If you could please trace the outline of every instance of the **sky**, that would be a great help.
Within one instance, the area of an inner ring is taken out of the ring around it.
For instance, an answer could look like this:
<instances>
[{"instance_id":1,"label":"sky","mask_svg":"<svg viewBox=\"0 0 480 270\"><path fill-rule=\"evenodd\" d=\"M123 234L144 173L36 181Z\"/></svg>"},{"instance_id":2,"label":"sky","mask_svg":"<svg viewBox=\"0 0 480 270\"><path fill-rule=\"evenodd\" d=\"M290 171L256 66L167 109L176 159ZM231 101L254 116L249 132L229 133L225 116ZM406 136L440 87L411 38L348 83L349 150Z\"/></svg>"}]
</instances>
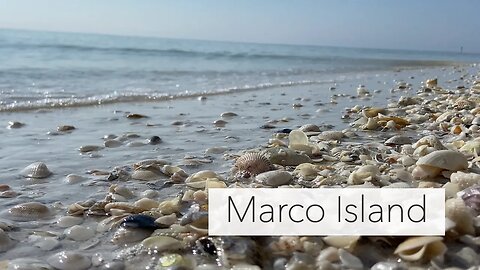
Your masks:
<instances>
[{"instance_id":1,"label":"sky","mask_svg":"<svg viewBox=\"0 0 480 270\"><path fill-rule=\"evenodd\" d=\"M405 0L399 1L385 0L259 0L108 0L0 0L0 28L26 29L68 32L96 33L210 40L290 44L305 44L350 47L451 51L459 51L462 45L465 52L480 52L480 20L478 16L480 1L474 0Z\"/></svg>"}]
</instances>

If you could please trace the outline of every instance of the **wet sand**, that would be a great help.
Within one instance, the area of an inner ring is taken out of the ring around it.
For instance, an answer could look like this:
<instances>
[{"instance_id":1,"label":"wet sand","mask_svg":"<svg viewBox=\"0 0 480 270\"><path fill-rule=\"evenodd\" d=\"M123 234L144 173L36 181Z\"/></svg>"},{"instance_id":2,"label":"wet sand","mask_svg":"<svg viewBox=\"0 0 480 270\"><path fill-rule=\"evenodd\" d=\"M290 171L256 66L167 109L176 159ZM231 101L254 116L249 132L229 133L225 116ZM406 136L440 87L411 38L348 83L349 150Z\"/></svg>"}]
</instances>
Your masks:
<instances>
[{"instance_id":1,"label":"wet sand","mask_svg":"<svg viewBox=\"0 0 480 270\"><path fill-rule=\"evenodd\" d=\"M233 239L239 246L229 244L232 239L225 240L205 238L203 228L176 225L187 215L191 205L205 205L200 191L195 198L188 190L204 187L185 185L184 181L199 171L211 170L219 181L212 184L231 186L263 186L250 179L244 179L231 172L235 159L248 149L263 150L270 139L276 139L288 145L288 135L276 135L281 129L296 129L306 124L314 124L322 131L342 131L345 137L330 143L328 139L312 140L319 145L317 174L312 181L297 176L289 185L296 187L319 187L357 185L385 186L405 181L408 186L430 185L441 188L448 178L438 181L417 181L410 177L419 155L409 154L414 163L400 159L401 154L383 142L394 135L408 135L413 143L425 135L436 134L445 145L463 147L448 142L465 133L468 137L455 139L465 142L476 138L476 131L468 131L469 123L457 134L451 132L451 117L444 128L437 123L435 132L426 129L435 119L396 125L391 130L381 123L371 130L360 123L352 127L352 123L359 118L366 107L387 108L390 103L396 104L401 96L417 97L419 92L425 94L417 104L407 105L401 110L391 110L390 115L409 119L406 106L420 107L422 102L436 97L448 97L449 93L423 91L422 82L438 77L438 85L455 95L458 86L464 86L466 93L478 79L478 66L466 66L348 75L336 78L322 86L303 86L207 97L203 100L189 99L151 103L130 103L82 108L44 110L33 113L0 113L0 124L15 121L26 124L18 128L1 128L0 183L8 185L0 200L3 209L0 224L5 236L0 246L0 261L12 269L28 269L13 266L38 262L39 267L33 269L55 265L55 254L65 251L78 252L77 259L84 263L101 269L179 269L172 266L189 268L199 265L198 269L215 269L214 265L227 268L235 264L258 265L262 268L288 269L324 267L356 268L360 265L351 255L361 259L361 268L369 268L380 261L395 262L399 257L392 252L404 238L384 239L354 239L351 246L339 246L327 239L311 238ZM152 200L156 209L162 208L157 203L178 197L184 199L183 203L174 202L174 209L148 210L146 214L156 218L175 214L175 224L153 234L171 237L154 240L171 247L151 251L142 249L147 245L138 244L150 233L133 231L140 238L125 245L111 242L123 218L133 213L143 213L145 209L111 205L106 211L106 203L121 201L133 203L147 197ZM478 254L469 262L460 250L478 252L478 246L467 241L464 235L472 235L471 242L476 243L475 232L461 232L445 241L450 250L444 259L404 261L398 267L439 265L458 267L480 263ZM370 164L369 157L385 167L374 181L348 182L349 176L362 165ZM36 161L44 162L53 174L41 179L27 178L21 175L21 169ZM46 215L22 212L12 216L12 206L34 201L48 207ZM146 180L131 179L136 169L151 172L145 176ZM438 103L449 103L444 107L458 114L464 111L451 106L454 101L440 99ZM332 180L328 167L343 166L342 172L336 171L340 177ZM206 241L219 250L225 250L224 255L206 250ZM159 267L166 254L171 254L172 265ZM133 164L146 159L158 160L153 166ZM358 95L357 88L361 83L370 94ZM56 131L60 125L72 125L74 129L67 131ZM276 168L293 172L296 166L281 166ZM62 223L69 214L80 219ZM87 146L99 146L93 151L80 152ZM398 176L393 169L402 169L408 175ZM107 225L104 220L112 216L120 217ZM377 240L389 243L385 252ZM255 252L266 248L273 249L274 253ZM78 223L74 235L67 229ZM472 168L472 155L466 155ZM165 168L162 160L174 166ZM229 111L236 115L220 116ZM183 170L171 177L171 172ZM71 264L63 269L73 269Z\"/></svg>"}]
</instances>

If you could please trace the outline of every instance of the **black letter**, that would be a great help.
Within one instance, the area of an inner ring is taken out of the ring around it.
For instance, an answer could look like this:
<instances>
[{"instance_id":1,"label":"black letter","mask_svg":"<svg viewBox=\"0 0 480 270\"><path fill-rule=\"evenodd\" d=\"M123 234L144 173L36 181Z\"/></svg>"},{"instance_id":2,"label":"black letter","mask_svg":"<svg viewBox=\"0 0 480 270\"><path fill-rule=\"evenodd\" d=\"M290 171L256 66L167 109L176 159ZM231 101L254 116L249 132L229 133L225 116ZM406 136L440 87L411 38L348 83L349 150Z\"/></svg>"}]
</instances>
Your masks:
<instances>
[{"instance_id":1,"label":"black letter","mask_svg":"<svg viewBox=\"0 0 480 270\"><path fill-rule=\"evenodd\" d=\"M383 222L382 206L381 208L381 206L377 204L374 204L370 206L370 208L371 210L373 206L374 208L374 206L379 208L380 209L376 212L373 212L369 214L369 221L374 223L379 222ZM374 215L375 214L380 214L379 217L379 219L375 221L372 219L372 215Z\"/></svg>"},{"instance_id":2,"label":"black letter","mask_svg":"<svg viewBox=\"0 0 480 270\"><path fill-rule=\"evenodd\" d=\"M391 212L394 206L395 207L399 207L400 211L400 222L403 222L403 209L401 205L397 204L392 204L394 205L389 205L388 210L389 215L388 218L388 222L391 222Z\"/></svg>"},{"instance_id":3,"label":"black letter","mask_svg":"<svg viewBox=\"0 0 480 270\"><path fill-rule=\"evenodd\" d=\"M291 215L292 210L294 207L298 207L303 208L303 206L298 204L294 204L296 205L292 205L289 210L289 214L290 220L291 220L297 223L302 222L303 222L304 219L303 218L300 220L294 220Z\"/></svg>"},{"instance_id":4,"label":"black letter","mask_svg":"<svg viewBox=\"0 0 480 270\"><path fill-rule=\"evenodd\" d=\"M282 204L284 205L279 205L279 222L282 222L282 211L284 207L288 206L288 204Z\"/></svg>"},{"instance_id":5,"label":"black letter","mask_svg":"<svg viewBox=\"0 0 480 270\"><path fill-rule=\"evenodd\" d=\"M265 204L260 207L261 208L266 207L270 207L270 211L266 211L259 215L261 216L259 217L261 221L265 223L269 222L273 222L274 221L273 212L273 208L272 206L268 204ZM265 214L270 214L270 219L266 220L265 220L261 217Z\"/></svg>"},{"instance_id":6,"label":"black letter","mask_svg":"<svg viewBox=\"0 0 480 270\"><path fill-rule=\"evenodd\" d=\"M345 220L346 221L350 223L356 222L357 218L357 216L354 212L350 212L348 209L350 208L348 207L352 207L356 209L357 208L356 206L352 204L348 204L345 209L347 210L345 211L349 214L353 215L354 217L354 219L352 220L348 220L346 217Z\"/></svg>"},{"instance_id":7,"label":"black letter","mask_svg":"<svg viewBox=\"0 0 480 270\"><path fill-rule=\"evenodd\" d=\"M425 193L423 196L423 207L419 204L413 204L408 210L408 216L410 220L411 221L415 223L424 222L425 222L426 209L425 208ZM411 209L415 206L420 207L422 209L423 213L423 217L421 219L417 220L413 220L411 216L410 217L410 213Z\"/></svg>"},{"instance_id":8,"label":"black letter","mask_svg":"<svg viewBox=\"0 0 480 270\"><path fill-rule=\"evenodd\" d=\"M230 206L233 205L234 208L240 221L243 222L244 219L250 206L251 204L252 206L252 222L255 222L254 209L254 196L252 196L242 217L240 217L240 215L231 197L232 196L228 196L228 222L231 222Z\"/></svg>"},{"instance_id":9,"label":"black letter","mask_svg":"<svg viewBox=\"0 0 480 270\"><path fill-rule=\"evenodd\" d=\"M341 216L341 198L342 197L338 196L338 221L340 224ZM322 209L323 211L323 208Z\"/></svg>"},{"instance_id":10,"label":"black letter","mask_svg":"<svg viewBox=\"0 0 480 270\"><path fill-rule=\"evenodd\" d=\"M324 211L323 207L317 204L313 204L309 206L306 210L306 216L309 221L312 222L316 223L322 221L324 217ZM321 218L320 219L315 221L311 219L310 219L309 215L309 211L311 207L314 207L312 206L316 206L320 208L322 212Z\"/></svg>"}]
</instances>

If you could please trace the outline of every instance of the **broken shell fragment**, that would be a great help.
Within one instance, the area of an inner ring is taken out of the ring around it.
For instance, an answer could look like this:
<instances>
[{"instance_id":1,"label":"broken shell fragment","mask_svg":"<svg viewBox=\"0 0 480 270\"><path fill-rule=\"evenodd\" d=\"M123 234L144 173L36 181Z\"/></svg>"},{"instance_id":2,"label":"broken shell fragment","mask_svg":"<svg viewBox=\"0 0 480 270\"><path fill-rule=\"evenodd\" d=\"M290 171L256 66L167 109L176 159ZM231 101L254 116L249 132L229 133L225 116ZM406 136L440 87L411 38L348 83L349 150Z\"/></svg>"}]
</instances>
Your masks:
<instances>
[{"instance_id":1,"label":"broken shell fragment","mask_svg":"<svg viewBox=\"0 0 480 270\"><path fill-rule=\"evenodd\" d=\"M442 241L442 237L437 237L427 236L425 237L412 237L403 242L398 246L394 252L394 254L398 254L398 256L407 261L429 260L435 257L442 255L446 252L447 248Z\"/></svg>"}]
</instances>

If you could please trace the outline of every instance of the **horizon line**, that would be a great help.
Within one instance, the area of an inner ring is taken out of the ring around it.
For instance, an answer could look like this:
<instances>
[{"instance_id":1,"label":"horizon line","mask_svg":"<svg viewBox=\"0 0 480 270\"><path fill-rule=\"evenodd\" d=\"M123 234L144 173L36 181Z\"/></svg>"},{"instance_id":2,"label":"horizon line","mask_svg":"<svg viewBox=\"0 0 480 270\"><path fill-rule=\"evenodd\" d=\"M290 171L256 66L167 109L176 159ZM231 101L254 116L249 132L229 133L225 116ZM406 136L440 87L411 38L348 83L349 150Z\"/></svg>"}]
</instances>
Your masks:
<instances>
[{"instance_id":1,"label":"horizon line","mask_svg":"<svg viewBox=\"0 0 480 270\"><path fill-rule=\"evenodd\" d=\"M298 46L319 47L336 48L355 49L378 50L403 51L412 52L422 52L445 53L469 54L476 55L480 54L480 52L464 51L462 45L459 49L459 51L447 50L434 50L412 49L389 48L369 47L357 47L337 45L306 44L298 43L286 43L264 42L249 41L227 40L192 38L170 37L153 35L133 34L122 34L114 33L94 32L74 31L56 30L32 29L24 28L0 27L0 30L15 31L56 33L63 34L75 34L96 35L111 36L116 37L139 38L164 39L178 40L195 41L212 42L233 43L246 44L267 45L290 46Z\"/></svg>"}]
</instances>

